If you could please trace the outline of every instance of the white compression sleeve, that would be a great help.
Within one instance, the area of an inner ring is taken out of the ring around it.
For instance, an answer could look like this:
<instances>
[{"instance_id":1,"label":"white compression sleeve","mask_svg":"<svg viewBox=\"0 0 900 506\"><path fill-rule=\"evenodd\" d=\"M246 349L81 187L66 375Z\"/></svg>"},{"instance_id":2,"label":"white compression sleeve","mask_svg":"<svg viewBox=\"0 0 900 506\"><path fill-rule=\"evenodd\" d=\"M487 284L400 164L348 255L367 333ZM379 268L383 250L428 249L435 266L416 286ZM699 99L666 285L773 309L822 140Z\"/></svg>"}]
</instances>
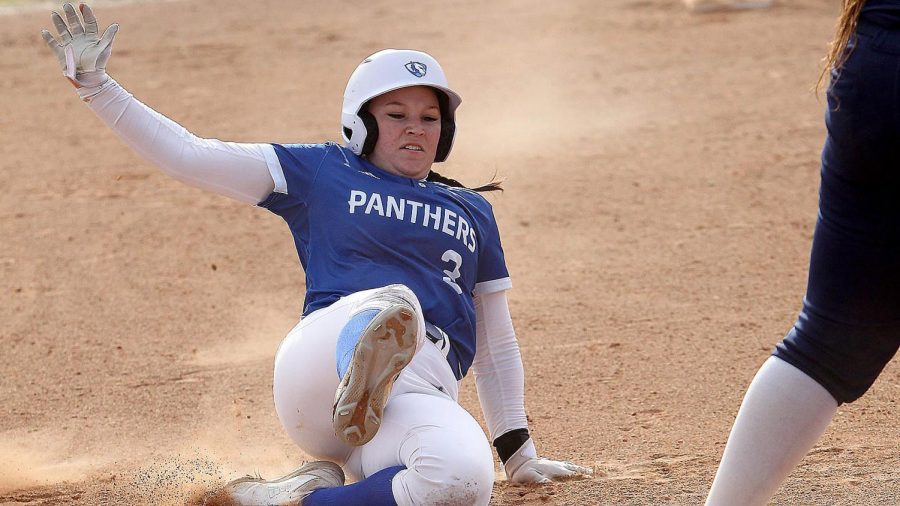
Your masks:
<instances>
[{"instance_id":1,"label":"white compression sleeve","mask_svg":"<svg viewBox=\"0 0 900 506\"><path fill-rule=\"evenodd\" d=\"M793 469L808 452L826 429L837 410L837 402L824 387L795 367L772 356L762 366L748 388L724 451L723 457L706 502L707 506L765 505Z\"/></svg>"},{"instance_id":2,"label":"white compression sleeve","mask_svg":"<svg viewBox=\"0 0 900 506\"><path fill-rule=\"evenodd\" d=\"M527 421L524 406L524 369L510 314L505 290L476 296L474 300L476 315L476 353L472 367L474 372L478 396L490 433L491 441L511 430L527 428Z\"/></svg>"},{"instance_id":3,"label":"white compression sleeve","mask_svg":"<svg viewBox=\"0 0 900 506\"><path fill-rule=\"evenodd\" d=\"M100 119L130 147L156 165L165 173L184 183L254 205L262 201L276 188L271 170L280 171L275 153L271 145L265 144L236 143L198 137L176 123L137 100L112 78L98 88L78 88L78 93Z\"/></svg>"}]
</instances>

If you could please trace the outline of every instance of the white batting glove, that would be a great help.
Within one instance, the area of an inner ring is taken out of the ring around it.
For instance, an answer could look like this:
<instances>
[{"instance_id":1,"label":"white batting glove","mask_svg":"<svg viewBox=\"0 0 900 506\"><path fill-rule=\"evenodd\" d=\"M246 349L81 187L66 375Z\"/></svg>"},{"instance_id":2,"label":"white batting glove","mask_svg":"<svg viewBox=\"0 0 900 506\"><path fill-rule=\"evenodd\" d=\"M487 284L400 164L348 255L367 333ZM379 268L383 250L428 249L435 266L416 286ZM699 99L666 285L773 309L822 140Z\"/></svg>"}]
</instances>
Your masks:
<instances>
[{"instance_id":1,"label":"white batting glove","mask_svg":"<svg viewBox=\"0 0 900 506\"><path fill-rule=\"evenodd\" d=\"M79 6L84 22L80 20L75 8L71 3L66 3L63 7L68 23L55 11L51 13L51 18L59 34L59 42L46 30L42 30L42 36L49 46L53 50L63 69L65 75L76 88L100 86L109 79L105 68L111 54L111 46L119 25L113 24L106 29L102 37L98 36L98 26L97 21L89 6L83 3Z\"/></svg>"},{"instance_id":2,"label":"white batting glove","mask_svg":"<svg viewBox=\"0 0 900 506\"><path fill-rule=\"evenodd\" d=\"M588 476L593 473L592 469L580 466L570 462L550 460L538 457L533 441L529 438L502 466L509 482L516 483L544 483L563 479Z\"/></svg>"}]
</instances>

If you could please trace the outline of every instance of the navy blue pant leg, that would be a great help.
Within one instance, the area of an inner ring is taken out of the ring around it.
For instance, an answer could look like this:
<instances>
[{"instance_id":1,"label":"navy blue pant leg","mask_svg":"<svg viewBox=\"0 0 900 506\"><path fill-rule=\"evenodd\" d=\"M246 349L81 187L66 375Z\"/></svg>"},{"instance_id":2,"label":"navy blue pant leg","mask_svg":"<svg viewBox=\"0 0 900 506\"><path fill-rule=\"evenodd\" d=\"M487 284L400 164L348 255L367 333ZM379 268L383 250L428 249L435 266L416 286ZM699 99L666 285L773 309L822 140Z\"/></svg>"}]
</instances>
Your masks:
<instances>
[{"instance_id":1,"label":"navy blue pant leg","mask_svg":"<svg viewBox=\"0 0 900 506\"><path fill-rule=\"evenodd\" d=\"M795 366L820 383L841 403L854 401L866 392L900 347L900 31L881 28L861 20L856 36L849 47L850 55L839 76L832 75L826 119L828 133L822 155L819 212L812 245L807 291L798 320L783 341L776 346L774 355Z\"/></svg>"}]
</instances>

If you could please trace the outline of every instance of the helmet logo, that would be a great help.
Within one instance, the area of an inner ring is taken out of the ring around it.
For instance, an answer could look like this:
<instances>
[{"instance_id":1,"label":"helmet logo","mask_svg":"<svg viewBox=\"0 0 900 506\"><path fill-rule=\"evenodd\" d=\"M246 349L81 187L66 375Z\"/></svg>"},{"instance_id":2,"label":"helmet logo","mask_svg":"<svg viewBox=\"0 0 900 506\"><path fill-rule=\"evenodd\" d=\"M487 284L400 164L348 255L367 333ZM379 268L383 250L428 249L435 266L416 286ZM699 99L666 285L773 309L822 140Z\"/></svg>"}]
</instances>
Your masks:
<instances>
[{"instance_id":1,"label":"helmet logo","mask_svg":"<svg viewBox=\"0 0 900 506\"><path fill-rule=\"evenodd\" d=\"M410 62L405 65L405 67L410 73L416 77L420 78L425 76L427 72L427 67L425 64L418 62Z\"/></svg>"}]
</instances>

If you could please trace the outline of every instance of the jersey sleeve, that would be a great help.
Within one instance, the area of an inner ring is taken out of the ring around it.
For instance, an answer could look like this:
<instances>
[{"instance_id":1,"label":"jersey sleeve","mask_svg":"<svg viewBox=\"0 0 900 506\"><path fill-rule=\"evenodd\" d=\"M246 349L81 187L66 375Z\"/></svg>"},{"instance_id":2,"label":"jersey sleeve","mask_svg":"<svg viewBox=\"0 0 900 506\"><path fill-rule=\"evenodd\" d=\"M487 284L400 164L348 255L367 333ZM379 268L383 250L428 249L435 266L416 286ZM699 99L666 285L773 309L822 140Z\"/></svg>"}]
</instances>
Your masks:
<instances>
[{"instance_id":1,"label":"jersey sleeve","mask_svg":"<svg viewBox=\"0 0 900 506\"><path fill-rule=\"evenodd\" d=\"M510 289L512 285L506 265L498 228L493 212L488 202L482 199L484 206L484 219L480 227L480 248L476 281L473 292L476 296Z\"/></svg>"},{"instance_id":2,"label":"jersey sleeve","mask_svg":"<svg viewBox=\"0 0 900 506\"><path fill-rule=\"evenodd\" d=\"M320 168L327 156L333 156L339 149L336 145L329 143L324 144L272 144L272 150L266 150L266 161L275 186L272 195L260 204L261 207L269 207L276 202L282 200L279 196L288 195L292 200L306 203L307 199L315 184Z\"/></svg>"}]
</instances>

